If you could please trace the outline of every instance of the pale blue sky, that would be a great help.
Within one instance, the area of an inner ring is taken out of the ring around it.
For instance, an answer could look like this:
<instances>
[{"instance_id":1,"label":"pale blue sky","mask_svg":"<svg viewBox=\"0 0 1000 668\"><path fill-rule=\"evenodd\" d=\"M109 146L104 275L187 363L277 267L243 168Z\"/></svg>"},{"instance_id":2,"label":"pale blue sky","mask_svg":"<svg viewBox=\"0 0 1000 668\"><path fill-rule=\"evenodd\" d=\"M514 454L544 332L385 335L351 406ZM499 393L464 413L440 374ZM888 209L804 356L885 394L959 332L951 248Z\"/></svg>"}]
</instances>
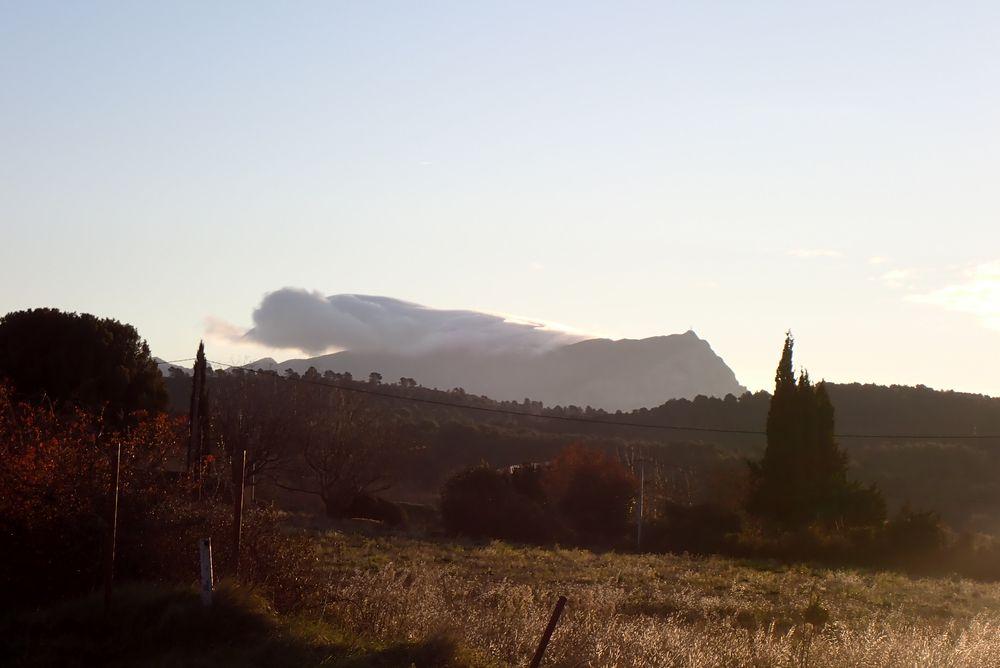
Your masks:
<instances>
[{"instance_id":1,"label":"pale blue sky","mask_svg":"<svg viewBox=\"0 0 1000 668\"><path fill-rule=\"evenodd\" d=\"M933 385L1000 395L1000 2L381 3L74 3L0 2L0 311L46 305L118 317L135 324L161 358L189 357L211 317L245 327L263 294L286 286L392 296L437 307L468 308L533 317L597 335L637 337L694 329L710 341L748 387L769 387L785 328L796 332L800 360L817 378ZM243 362L263 352L212 339L210 357Z\"/></svg>"}]
</instances>

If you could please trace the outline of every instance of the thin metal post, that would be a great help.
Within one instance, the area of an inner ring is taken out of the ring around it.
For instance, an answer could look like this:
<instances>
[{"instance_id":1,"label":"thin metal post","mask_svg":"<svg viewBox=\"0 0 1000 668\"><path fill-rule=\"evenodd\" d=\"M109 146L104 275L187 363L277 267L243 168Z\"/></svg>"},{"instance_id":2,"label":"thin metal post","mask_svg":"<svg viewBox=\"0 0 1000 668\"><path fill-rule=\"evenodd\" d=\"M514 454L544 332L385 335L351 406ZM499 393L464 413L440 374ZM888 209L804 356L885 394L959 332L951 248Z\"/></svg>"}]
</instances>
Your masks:
<instances>
[{"instance_id":1,"label":"thin metal post","mask_svg":"<svg viewBox=\"0 0 1000 668\"><path fill-rule=\"evenodd\" d=\"M233 534L234 556L234 571L237 578L239 577L240 567L241 541L242 518L244 497L245 476L247 459L247 450L242 448L239 458L234 461L234 517Z\"/></svg>"},{"instance_id":2,"label":"thin metal post","mask_svg":"<svg viewBox=\"0 0 1000 668\"><path fill-rule=\"evenodd\" d=\"M120 478L121 442L117 441L114 459L114 466L112 492L112 498L109 527L107 545L105 555L104 602L105 612L110 612L113 583L116 549Z\"/></svg>"},{"instance_id":3,"label":"thin metal post","mask_svg":"<svg viewBox=\"0 0 1000 668\"><path fill-rule=\"evenodd\" d=\"M641 457L640 460L640 491L638 507L637 532L637 551L642 552L642 529L644 509L644 467L645 459Z\"/></svg>"},{"instance_id":4,"label":"thin metal post","mask_svg":"<svg viewBox=\"0 0 1000 668\"><path fill-rule=\"evenodd\" d=\"M201 596L202 604L207 607L212 604L214 586L212 557L211 538L204 538L199 540L200 563L201 577Z\"/></svg>"},{"instance_id":5,"label":"thin metal post","mask_svg":"<svg viewBox=\"0 0 1000 668\"><path fill-rule=\"evenodd\" d=\"M549 642L567 601L566 596L560 596L558 600L532 660L530 664L530 668L538 668L540 665Z\"/></svg>"}]
</instances>

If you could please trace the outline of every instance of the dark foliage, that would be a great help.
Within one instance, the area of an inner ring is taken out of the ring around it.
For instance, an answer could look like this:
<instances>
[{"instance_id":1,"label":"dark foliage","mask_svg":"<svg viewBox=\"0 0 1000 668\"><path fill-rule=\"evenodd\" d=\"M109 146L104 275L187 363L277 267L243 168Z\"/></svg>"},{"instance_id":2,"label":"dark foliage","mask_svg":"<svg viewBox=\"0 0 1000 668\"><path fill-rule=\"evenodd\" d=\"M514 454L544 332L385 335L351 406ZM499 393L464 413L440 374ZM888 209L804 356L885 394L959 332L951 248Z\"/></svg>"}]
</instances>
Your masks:
<instances>
[{"instance_id":1,"label":"dark foliage","mask_svg":"<svg viewBox=\"0 0 1000 668\"><path fill-rule=\"evenodd\" d=\"M0 586L16 601L27 604L61 594L82 592L95 586L100 578L110 507L113 451L120 443L122 455L121 496L124 505L139 507L145 503L166 478L163 469L167 453L179 430L177 421L163 416L136 415L128 431L109 431L99 417L79 409L56 412L44 406L14 400L10 387L0 383L0 491L0 536L4 541L0 549ZM25 577L41 568L44 578Z\"/></svg>"},{"instance_id":2,"label":"dark foliage","mask_svg":"<svg viewBox=\"0 0 1000 668\"><path fill-rule=\"evenodd\" d=\"M146 508L136 507L121 524L122 538L119 559L119 570L121 579L171 583L196 582L199 566L198 540L206 536L213 538L213 561L217 578L231 577L235 570L235 557L232 541L232 507L220 500L195 501L188 495L162 494ZM242 581L259 589L280 610L291 610L303 606L315 597L320 583L319 563L314 544L308 537L281 528L281 513L269 504L260 504L244 509L240 559L240 576Z\"/></svg>"},{"instance_id":3,"label":"dark foliage","mask_svg":"<svg viewBox=\"0 0 1000 668\"><path fill-rule=\"evenodd\" d=\"M507 474L510 485L516 493L542 506L548 505L548 500L545 485L547 471L544 466L525 464L510 467Z\"/></svg>"},{"instance_id":4,"label":"dark foliage","mask_svg":"<svg viewBox=\"0 0 1000 668\"><path fill-rule=\"evenodd\" d=\"M742 524L741 517L736 512L712 504L686 505L669 502L661 510L660 516L649 524L645 547L654 551L687 552L707 554L730 551L736 535L740 532Z\"/></svg>"},{"instance_id":5,"label":"dark foliage","mask_svg":"<svg viewBox=\"0 0 1000 668\"><path fill-rule=\"evenodd\" d=\"M406 519L404 512L400 506L379 496L363 493L356 496L348 507L346 515L350 517L368 519L380 521L390 526L399 526L405 523Z\"/></svg>"},{"instance_id":6,"label":"dark foliage","mask_svg":"<svg viewBox=\"0 0 1000 668\"><path fill-rule=\"evenodd\" d=\"M323 380L312 367L304 375L310 382L295 382L291 376L282 377L271 373L250 373L239 369L210 373L208 379L212 417L211 426L213 451L238 459L246 452L248 480L279 491L286 499L290 494L302 498L313 497L320 501L329 518L355 517L354 503L362 504L390 488L409 451L418 448L421 433L407 424L398 407L368 395L343 391L334 386L321 387Z\"/></svg>"},{"instance_id":7,"label":"dark foliage","mask_svg":"<svg viewBox=\"0 0 1000 668\"><path fill-rule=\"evenodd\" d=\"M119 581L135 579L185 583L197 580L198 538L213 537L217 573L221 576L235 571L235 556L232 552L232 505L228 479L213 480L200 500L196 500L194 481L169 464L182 461L187 433L183 421L161 415L136 415L127 430L115 431L103 427L98 417L85 411L55 412L45 406L15 401L9 387L0 383L0 526L0 586L11 606L26 607L92 590L102 582L111 499L112 454L119 443L122 451L116 577ZM269 506L250 506L245 513L240 570L246 581L262 588L278 605L292 606L316 587L310 573L316 558L308 541L280 530L279 514Z\"/></svg>"},{"instance_id":8,"label":"dark foliage","mask_svg":"<svg viewBox=\"0 0 1000 668\"><path fill-rule=\"evenodd\" d=\"M572 444L565 448L552 462L545 465L520 465L503 472L484 465L466 469L451 477L444 485L441 496L441 512L446 528L451 532L476 537L488 537L540 543L560 540L586 544L616 544L626 532L636 491L636 480L618 461L599 451Z\"/></svg>"},{"instance_id":9,"label":"dark foliage","mask_svg":"<svg viewBox=\"0 0 1000 668\"><path fill-rule=\"evenodd\" d=\"M166 406L167 397L162 378L145 341L140 338L135 328L112 319L103 319L87 314L66 313L55 309L42 308L9 313L0 319L0 377L6 377L21 395L36 399L44 397L53 402L71 401L96 409L104 409L106 420L115 421L137 410L157 410Z\"/></svg>"},{"instance_id":10,"label":"dark foliage","mask_svg":"<svg viewBox=\"0 0 1000 668\"><path fill-rule=\"evenodd\" d=\"M672 498L684 504L707 502L718 493L736 496L742 489L716 480L720 468L729 469L737 459L760 458L766 445L764 437L752 435L649 430L496 415L445 407L395 402L394 406L421 446L398 454L395 460L403 474L398 480L423 495L435 494L453 471L485 461L496 467L552 459L568 443L578 441L613 454L637 446L662 455L664 475L670 480ZM921 499L921 506L935 510L950 525L975 531L996 531L1000 506L1000 439L969 441L917 437L900 439L839 439L838 445L850 459L848 477L864 485L877 485L890 507L897 508L907 499ZM1000 398L917 387L824 383L837 417L838 433L968 434L1000 433ZM380 384L377 391L402 396L548 415L590 417L639 423L758 430L765 426L771 398L767 391L721 398L674 399L654 408L615 413L576 407L546 407L536 401L499 401L454 390L444 391L421 386L412 378L405 382ZM229 414L232 427L244 416L255 449L269 450L259 461L267 469L294 433L295 404L304 393L328 391L320 387L291 382L276 374L254 374L240 371L208 373L214 412ZM187 414L191 377L167 378L173 410ZM370 389L366 381L330 371L308 375L319 383ZM259 383L262 391L243 392L238 385ZM282 439L267 435L273 430L290 436ZM250 402L244 412L239 410L244 396ZM863 506L864 494L850 498ZM251 450L249 467L258 460Z\"/></svg>"},{"instance_id":11,"label":"dark foliage","mask_svg":"<svg viewBox=\"0 0 1000 668\"><path fill-rule=\"evenodd\" d=\"M762 461L752 465L752 486L748 507L751 512L789 527L803 526L816 521L864 526L877 524L885 519L885 507L880 494L873 488L863 488L847 480L847 457L834 440L834 410L823 382L813 386L806 372L802 372L796 381L792 363L793 339L788 334L776 374L776 385L766 423L767 444Z\"/></svg>"},{"instance_id":12,"label":"dark foliage","mask_svg":"<svg viewBox=\"0 0 1000 668\"><path fill-rule=\"evenodd\" d=\"M631 509L638 490L637 480L618 460L599 450L589 449L579 445L570 445L557 456L545 476L545 486L547 494L569 527L585 542L597 541L607 542L617 540L625 534L629 522Z\"/></svg>"},{"instance_id":13,"label":"dark foliage","mask_svg":"<svg viewBox=\"0 0 1000 668\"><path fill-rule=\"evenodd\" d=\"M186 456L186 467L189 471L193 464L200 466L205 456L211 454L211 444L210 421L211 409L208 398L207 375L207 361L204 350L204 344L200 341L193 369L190 395L189 424L190 439Z\"/></svg>"},{"instance_id":14,"label":"dark foliage","mask_svg":"<svg viewBox=\"0 0 1000 668\"><path fill-rule=\"evenodd\" d=\"M556 520L548 509L515 489L511 476L485 466L478 466L461 471L446 482L441 494L441 514L445 528L450 532L477 538L498 538L521 542L542 543L552 540L560 533Z\"/></svg>"},{"instance_id":15,"label":"dark foliage","mask_svg":"<svg viewBox=\"0 0 1000 668\"><path fill-rule=\"evenodd\" d=\"M938 553L946 546L947 535L939 517L935 513L928 511L915 511L906 504L896 515L887 522L885 531L891 553L898 555L926 555Z\"/></svg>"}]
</instances>

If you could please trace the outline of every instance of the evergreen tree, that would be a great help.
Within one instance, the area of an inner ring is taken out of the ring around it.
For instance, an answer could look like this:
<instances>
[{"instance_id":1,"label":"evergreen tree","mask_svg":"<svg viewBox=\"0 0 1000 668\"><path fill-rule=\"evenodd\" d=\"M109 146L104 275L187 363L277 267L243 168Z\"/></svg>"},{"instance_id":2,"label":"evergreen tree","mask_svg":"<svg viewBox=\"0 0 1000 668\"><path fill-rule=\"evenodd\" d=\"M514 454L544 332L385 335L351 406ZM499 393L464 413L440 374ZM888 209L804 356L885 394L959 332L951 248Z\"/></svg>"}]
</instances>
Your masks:
<instances>
[{"instance_id":1,"label":"evergreen tree","mask_svg":"<svg viewBox=\"0 0 1000 668\"><path fill-rule=\"evenodd\" d=\"M830 523L869 524L883 520L886 510L881 495L874 487L865 488L847 479L847 458L834 439L835 413L824 383L813 385L807 372L803 371L796 380L793 365L793 337L788 332L775 378L775 388L767 418L767 446L762 460L751 465L752 487L748 508L751 512L787 526L799 526L815 521Z\"/></svg>"},{"instance_id":2,"label":"evergreen tree","mask_svg":"<svg viewBox=\"0 0 1000 668\"><path fill-rule=\"evenodd\" d=\"M209 420L207 377L207 361L204 351L204 344L200 341L192 374L192 389L189 419L190 438L187 455L187 468L200 461L204 455L208 454Z\"/></svg>"}]
</instances>

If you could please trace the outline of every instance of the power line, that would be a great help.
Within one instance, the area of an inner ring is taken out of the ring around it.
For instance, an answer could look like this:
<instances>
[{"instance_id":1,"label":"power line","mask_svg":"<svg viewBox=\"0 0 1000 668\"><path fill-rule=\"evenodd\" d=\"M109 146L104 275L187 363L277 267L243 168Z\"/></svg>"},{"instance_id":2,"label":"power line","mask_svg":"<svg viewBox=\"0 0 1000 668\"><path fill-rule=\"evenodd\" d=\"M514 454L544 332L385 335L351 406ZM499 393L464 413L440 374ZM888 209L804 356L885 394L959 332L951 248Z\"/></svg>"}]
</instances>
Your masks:
<instances>
[{"instance_id":1,"label":"power line","mask_svg":"<svg viewBox=\"0 0 1000 668\"><path fill-rule=\"evenodd\" d=\"M554 420L587 424L660 430L759 436L766 436L766 431L756 430L652 424L596 418L531 413L509 409L462 404L427 398L403 396L364 388L343 386L327 382L314 381L302 378L285 378L286 380L403 401L517 417ZM965 434L961 435L923 434L834 434L834 438L847 439L892 440L979 440L1000 439L1000 435ZM259 369L254 369L246 365L232 365L211 360L207 360L210 364L223 367L236 368L253 373L269 373ZM168 364L195 360L195 358L180 359L167 362Z\"/></svg>"}]
</instances>

